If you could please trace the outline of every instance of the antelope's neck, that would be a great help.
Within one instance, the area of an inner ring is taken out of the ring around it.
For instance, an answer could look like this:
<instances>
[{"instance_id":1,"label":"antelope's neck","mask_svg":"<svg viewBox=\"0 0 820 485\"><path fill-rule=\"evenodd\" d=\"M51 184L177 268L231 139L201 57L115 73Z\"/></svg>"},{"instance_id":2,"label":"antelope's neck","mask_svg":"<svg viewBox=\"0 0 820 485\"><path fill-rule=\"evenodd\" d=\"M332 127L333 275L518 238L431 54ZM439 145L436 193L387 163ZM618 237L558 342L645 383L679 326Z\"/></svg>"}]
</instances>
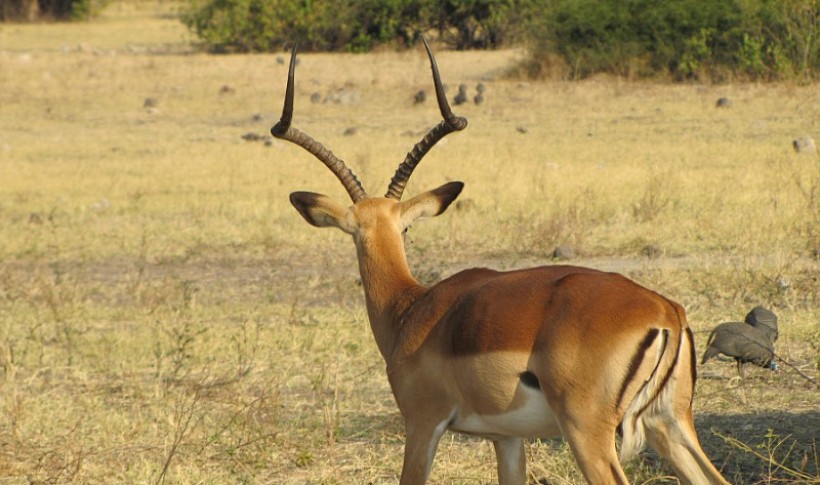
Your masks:
<instances>
[{"instance_id":1,"label":"antelope's neck","mask_svg":"<svg viewBox=\"0 0 820 485\"><path fill-rule=\"evenodd\" d=\"M371 328L382 356L387 359L393 348L401 324L400 317L417 298L426 292L426 288L420 285L410 272L401 236L397 234L396 238L357 241L357 251L360 270Z\"/></svg>"}]
</instances>

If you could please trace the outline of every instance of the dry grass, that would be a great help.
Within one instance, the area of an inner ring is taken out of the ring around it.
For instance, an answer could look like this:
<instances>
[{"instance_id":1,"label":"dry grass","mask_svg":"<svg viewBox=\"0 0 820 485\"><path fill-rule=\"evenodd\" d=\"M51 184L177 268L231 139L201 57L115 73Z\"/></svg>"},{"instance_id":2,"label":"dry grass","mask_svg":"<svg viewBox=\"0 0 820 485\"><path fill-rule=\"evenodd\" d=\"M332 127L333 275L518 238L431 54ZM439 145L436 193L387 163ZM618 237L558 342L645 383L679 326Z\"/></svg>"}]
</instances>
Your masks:
<instances>
[{"instance_id":1,"label":"dry grass","mask_svg":"<svg viewBox=\"0 0 820 485\"><path fill-rule=\"evenodd\" d=\"M246 142L243 133L265 133L276 119L287 69L272 55L210 57L192 52L184 42L190 38L164 3L117 3L90 25L0 25L0 457L0 483L397 483L403 440L401 426L364 313L352 245L344 235L307 227L286 201L290 190L308 189L345 199L339 183L309 155L283 143ZM818 86L765 85L685 86L637 84L602 78L579 83L525 84L502 76L521 53L511 52L437 53L447 83L488 84L486 104L459 107L471 126L437 146L414 175L409 194L458 178L466 182L462 208L412 229L409 257L421 280L431 281L473 264L505 268L547 263L556 244L572 245L579 264L620 271L686 305L701 346L711 325L741 317L756 303L771 306L782 319L778 352L816 380L819 361L818 275L820 170L817 157L792 153L790 140L805 133L820 139ZM430 87L428 67L422 51L360 55L303 55L297 74L297 125L329 145L353 167L371 193L381 193L403 155L439 115L433 105L413 106L413 93ZM737 483L818 483L819 391L788 367L776 374L757 369L739 386L731 363L713 361L701 369L696 408L700 432L711 458ZM478 440L448 434L442 443L430 483L486 484L495 477L491 445ZM529 445L532 478L559 484L582 483L566 446L558 440ZM666 466L650 453L629 467L636 483L669 482ZM359 94L354 104L310 103L310 94L330 95L341 89ZM714 109L719 96L733 98L733 109Z\"/></svg>"}]
</instances>

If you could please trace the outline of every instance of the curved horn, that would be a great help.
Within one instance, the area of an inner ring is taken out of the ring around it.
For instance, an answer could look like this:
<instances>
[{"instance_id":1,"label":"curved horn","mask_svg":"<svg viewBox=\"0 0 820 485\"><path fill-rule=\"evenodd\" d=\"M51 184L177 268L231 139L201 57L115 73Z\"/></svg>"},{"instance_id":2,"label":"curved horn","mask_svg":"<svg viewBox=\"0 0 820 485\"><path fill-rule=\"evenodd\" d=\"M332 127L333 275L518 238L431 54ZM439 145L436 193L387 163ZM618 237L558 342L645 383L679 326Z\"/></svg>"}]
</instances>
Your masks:
<instances>
[{"instance_id":1,"label":"curved horn","mask_svg":"<svg viewBox=\"0 0 820 485\"><path fill-rule=\"evenodd\" d=\"M430 60L434 83L439 107L443 120L423 137L406 156L405 160L400 164L390 183L385 197L400 200L407 182L413 171L420 161L433 146L446 135L455 131L463 130L467 125L467 119L455 115L448 104L436 62L430 47L426 40L422 39Z\"/></svg>"},{"instance_id":2,"label":"curved horn","mask_svg":"<svg viewBox=\"0 0 820 485\"><path fill-rule=\"evenodd\" d=\"M354 203L367 197L365 190L356 176L341 159L337 158L332 152L308 135L291 126L293 111L294 85L294 75L297 46L294 44L290 62L285 99L281 118L271 129L271 134L275 137L297 144L312 154L329 168L339 179Z\"/></svg>"}]
</instances>

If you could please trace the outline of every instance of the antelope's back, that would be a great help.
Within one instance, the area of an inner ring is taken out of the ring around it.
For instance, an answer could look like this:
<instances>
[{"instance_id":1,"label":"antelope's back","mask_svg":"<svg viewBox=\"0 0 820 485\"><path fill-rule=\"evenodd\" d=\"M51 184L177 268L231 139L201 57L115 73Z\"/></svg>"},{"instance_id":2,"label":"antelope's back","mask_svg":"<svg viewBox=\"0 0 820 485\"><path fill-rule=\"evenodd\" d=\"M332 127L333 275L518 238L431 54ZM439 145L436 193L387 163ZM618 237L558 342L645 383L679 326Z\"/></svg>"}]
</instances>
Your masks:
<instances>
[{"instance_id":1,"label":"antelope's back","mask_svg":"<svg viewBox=\"0 0 820 485\"><path fill-rule=\"evenodd\" d=\"M680 330L682 313L674 303L619 274L572 266L546 266L529 269L503 272L480 268L462 271L434 286L407 311L402 320L403 345L405 354L419 349L430 335L444 333L435 343L446 346L438 351L461 355L495 352L529 352L537 346L547 351L583 345L586 352L606 351L616 339L626 334L643 335L648 328L667 328Z\"/></svg>"}]
</instances>

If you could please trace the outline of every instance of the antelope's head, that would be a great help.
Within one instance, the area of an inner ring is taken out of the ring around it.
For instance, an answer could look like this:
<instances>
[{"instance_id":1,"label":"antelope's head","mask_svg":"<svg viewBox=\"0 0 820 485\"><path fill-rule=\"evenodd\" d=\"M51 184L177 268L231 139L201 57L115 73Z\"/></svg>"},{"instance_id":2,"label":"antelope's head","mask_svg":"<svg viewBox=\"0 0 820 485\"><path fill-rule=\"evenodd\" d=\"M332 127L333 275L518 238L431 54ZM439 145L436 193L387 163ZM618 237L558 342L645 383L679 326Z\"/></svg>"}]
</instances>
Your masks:
<instances>
[{"instance_id":1,"label":"antelope's head","mask_svg":"<svg viewBox=\"0 0 820 485\"><path fill-rule=\"evenodd\" d=\"M341 182L353 202L352 206L347 207L332 200L326 196L311 192L293 192L289 200L307 222L317 227L336 227L353 236L357 242L374 239L376 235L394 234L399 235L414 221L422 217L431 217L441 214L459 195L463 187L462 182L452 182L418 195L406 201L401 200L404 189L413 171L424 156L438 141L451 132L464 129L468 124L465 118L454 115L447 101L435 59L427 42L423 40L430 60L437 99L443 120L423 137L406 156L396 171L383 198L368 196L361 183L349 167L320 143L292 126L296 45L291 56L284 106L281 118L271 130L273 136L297 144L312 154L329 168Z\"/></svg>"}]
</instances>

